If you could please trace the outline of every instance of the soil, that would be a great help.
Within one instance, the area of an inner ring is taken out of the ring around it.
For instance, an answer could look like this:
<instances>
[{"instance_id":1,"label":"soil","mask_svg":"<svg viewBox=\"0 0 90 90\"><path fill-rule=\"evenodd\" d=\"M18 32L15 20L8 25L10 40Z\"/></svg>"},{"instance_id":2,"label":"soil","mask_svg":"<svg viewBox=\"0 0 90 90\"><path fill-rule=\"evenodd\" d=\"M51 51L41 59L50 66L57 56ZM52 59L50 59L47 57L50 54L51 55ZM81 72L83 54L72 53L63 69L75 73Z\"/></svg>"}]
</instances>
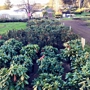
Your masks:
<instances>
[{"instance_id":1,"label":"soil","mask_svg":"<svg viewBox=\"0 0 90 90\"><path fill-rule=\"evenodd\" d=\"M38 71L38 66L36 62L33 64L33 68L32 73L29 74L30 78L29 81L30 83L28 87L28 90L33 90L33 87L31 83L32 83L32 79L33 80L39 76Z\"/></svg>"},{"instance_id":2,"label":"soil","mask_svg":"<svg viewBox=\"0 0 90 90\"><path fill-rule=\"evenodd\" d=\"M62 65L64 69L64 74L63 72L62 79L65 80L66 80L65 77L68 72L72 72L71 71L70 63L64 62L63 61L63 65Z\"/></svg>"}]
</instances>

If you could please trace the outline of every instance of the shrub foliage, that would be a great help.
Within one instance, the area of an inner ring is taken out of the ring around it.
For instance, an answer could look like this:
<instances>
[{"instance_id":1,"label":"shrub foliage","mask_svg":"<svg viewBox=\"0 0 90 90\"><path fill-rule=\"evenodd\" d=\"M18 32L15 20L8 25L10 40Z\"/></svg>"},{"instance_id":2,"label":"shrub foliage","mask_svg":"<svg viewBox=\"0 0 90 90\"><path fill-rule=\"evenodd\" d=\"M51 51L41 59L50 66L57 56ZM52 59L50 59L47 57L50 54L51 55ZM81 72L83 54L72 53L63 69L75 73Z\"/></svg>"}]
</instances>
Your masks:
<instances>
[{"instance_id":1,"label":"shrub foliage","mask_svg":"<svg viewBox=\"0 0 90 90\"><path fill-rule=\"evenodd\" d=\"M59 22L57 21L59 20L50 20L46 19L43 19L39 20L31 20L27 22L27 29L25 30L13 31L15 30L9 31L7 35L3 35L2 38L3 39L7 40L11 38L15 38L15 39L20 41L25 45L29 44L29 43L33 44L37 44L41 47L44 47L46 45L50 45L56 47L60 49L61 48L63 48L63 42L65 42L69 40L71 40L77 38L77 34L76 36L68 27L64 26Z\"/></svg>"},{"instance_id":2,"label":"shrub foliage","mask_svg":"<svg viewBox=\"0 0 90 90\"><path fill-rule=\"evenodd\" d=\"M0 90L28 90L27 87L28 86L33 86L33 89L40 90L89 90L90 88L90 55L86 48L83 49L81 43L81 42L78 38L69 28L64 26L59 22L56 20L43 19L39 20L31 20L27 22L27 29L25 30L14 31L9 31L8 34L4 35L2 35L0 42Z\"/></svg>"}]
</instances>

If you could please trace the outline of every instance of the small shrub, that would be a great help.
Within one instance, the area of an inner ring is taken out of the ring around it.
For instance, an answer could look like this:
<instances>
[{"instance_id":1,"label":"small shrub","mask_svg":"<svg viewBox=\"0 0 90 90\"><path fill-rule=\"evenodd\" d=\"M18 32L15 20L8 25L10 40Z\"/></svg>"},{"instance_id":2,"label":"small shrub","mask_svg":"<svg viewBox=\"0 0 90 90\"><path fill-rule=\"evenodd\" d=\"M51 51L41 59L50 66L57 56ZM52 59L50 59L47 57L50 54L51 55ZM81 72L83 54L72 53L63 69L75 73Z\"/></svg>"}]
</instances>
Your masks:
<instances>
[{"instance_id":1,"label":"small shrub","mask_svg":"<svg viewBox=\"0 0 90 90\"><path fill-rule=\"evenodd\" d=\"M5 40L0 40L0 46L4 44Z\"/></svg>"},{"instance_id":2,"label":"small shrub","mask_svg":"<svg viewBox=\"0 0 90 90\"><path fill-rule=\"evenodd\" d=\"M42 90L46 89L44 90L61 90L61 89L63 86L63 82L60 76L56 76L52 74L44 73L43 74L39 74L41 75L36 79L34 79L33 84L34 85L33 88L35 89Z\"/></svg>"},{"instance_id":3,"label":"small shrub","mask_svg":"<svg viewBox=\"0 0 90 90\"><path fill-rule=\"evenodd\" d=\"M78 38L77 35L76 35L70 30L69 29L69 28L64 26L63 28L62 24L57 20L42 19L40 20L32 20L28 21L27 25L27 29L25 30L14 31L13 29L13 31L9 31L7 35L2 35L2 39L6 40L11 38L15 38L15 39L20 41L24 44L22 45L26 45L30 43L31 44L38 44L41 48L45 46L45 45L49 45L59 48L57 49L63 48L63 42L67 42L66 41Z\"/></svg>"},{"instance_id":4,"label":"small shrub","mask_svg":"<svg viewBox=\"0 0 90 90\"><path fill-rule=\"evenodd\" d=\"M0 69L0 90L26 90L25 84L26 86L28 83L28 81L27 81L29 77L26 73L27 72L27 68L23 67L25 66L15 64L11 64L10 68L8 69L9 68L4 68Z\"/></svg>"}]
</instances>

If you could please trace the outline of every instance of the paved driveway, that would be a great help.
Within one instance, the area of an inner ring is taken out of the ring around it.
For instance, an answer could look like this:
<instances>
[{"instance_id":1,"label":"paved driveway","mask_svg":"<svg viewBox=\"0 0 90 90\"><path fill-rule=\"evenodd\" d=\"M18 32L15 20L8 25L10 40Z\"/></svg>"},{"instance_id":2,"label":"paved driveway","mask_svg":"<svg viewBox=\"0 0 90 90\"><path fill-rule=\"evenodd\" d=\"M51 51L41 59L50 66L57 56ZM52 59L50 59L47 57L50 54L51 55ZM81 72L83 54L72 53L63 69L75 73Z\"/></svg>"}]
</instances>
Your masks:
<instances>
[{"instance_id":1,"label":"paved driveway","mask_svg":"<svg viewBox=\"0 0 90 90\"><path fill-rule=\"evenodd\" d=\"M73 31L73 32L86 39L86 42L90 43L90 27L86 25L86 23L84 21L80 20L72 20L68 21L61 21L67 26L71 26Z\"/></svg>"}]
</instances>

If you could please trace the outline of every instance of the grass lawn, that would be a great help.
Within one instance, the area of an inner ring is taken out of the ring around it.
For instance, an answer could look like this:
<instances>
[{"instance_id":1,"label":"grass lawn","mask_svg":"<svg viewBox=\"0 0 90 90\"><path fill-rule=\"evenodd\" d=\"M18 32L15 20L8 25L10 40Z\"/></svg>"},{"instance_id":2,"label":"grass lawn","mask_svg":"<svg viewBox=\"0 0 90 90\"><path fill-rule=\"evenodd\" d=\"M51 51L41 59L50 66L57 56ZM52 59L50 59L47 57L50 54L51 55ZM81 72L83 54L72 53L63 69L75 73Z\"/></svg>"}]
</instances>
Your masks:
<instances>
[{"instance_id":1,"label":"grass lawn","mask_svg":"<svg viewBox=\"0 0 90 90\"><path fill-rule=\"evenodd\" d=\"M69 17L61 18L61 20L73 20L73 18L81 18L83 20L88 20L89 17L90 19L90 16L86 16L86 15L90 15L90 13L85 12L81 14L75 14L75 16L73 17L67 18Z\"/></svg>"},{"instance_id":2,"label":"grass lawn","mask_svg":"<svg viewBox=\"0 0 90 90\"><path fill-rule=\"evenodd\" d=\"M8 22L4 23L0 23L0 34L5 34L6 33L10 30L16 30L25 29L26 28L26 24L28 23L25 22Z\"/></svg>"},{"instance_id":3,"label":"grass lawn","mask_svg":"<svg viewBox=\"0 0 90 90\"><path fill-rule=\"evenodd\" d=\"M86 22L88 27L90 28L90 20L87 20Z\"/></svg>"},{"instance_id":4,"label":"grass lawn","mask_svg":"<svg viewBox=\"0 0 90 90\"><path fill-rule=\"evenodd\" d=\"M70 18L65 17L67 18L62 18L62 20L72 20L72 17Z\"/></svg>"},{"instance_id":5,"label":"grass lawn","mask_svg":"<svg viewBox=\"0 0 90 90\"><path fill-rule=\"evenodd\" d=\"M90 15L90 13L86 12L81 13L83 14L76 14L76 16L74 17L79 18L83 18L87 20L89 17L90 19L90 16L86 16L89 15Z\"/></svg>"},{"instance_id":6,"label":"grass lawn","mask_svg":"<svg viewBox=\"0 0 90 90\"><path fill-rule=\"evenodd\" d=\"M88 23L90 23L90 20L85 21Z\"/></svg>"}]
</instances>

